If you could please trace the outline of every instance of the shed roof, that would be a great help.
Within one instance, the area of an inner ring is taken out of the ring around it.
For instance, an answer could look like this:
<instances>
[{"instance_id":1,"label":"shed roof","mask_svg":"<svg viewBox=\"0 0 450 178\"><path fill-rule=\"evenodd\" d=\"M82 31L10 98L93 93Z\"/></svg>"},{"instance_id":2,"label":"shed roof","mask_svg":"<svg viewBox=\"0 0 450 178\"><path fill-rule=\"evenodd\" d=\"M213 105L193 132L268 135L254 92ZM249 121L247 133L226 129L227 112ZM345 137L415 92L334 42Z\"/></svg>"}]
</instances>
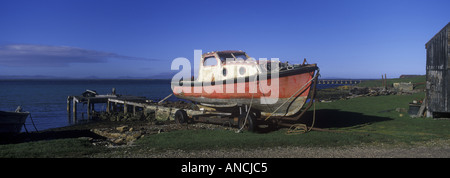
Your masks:
<instances>
[{"instance_id":1,"label":"shed roof","mask_svg":"<svg viewBox=\"0 0 450 178\"><path fill-rule=\"evenodd\" d=\"M431 38L425 45L426 47L428 43L436 37L436 35L440 34L441 32L447 28L450 28L450 22L445 26Z\"/></svg>"}]
</instances>

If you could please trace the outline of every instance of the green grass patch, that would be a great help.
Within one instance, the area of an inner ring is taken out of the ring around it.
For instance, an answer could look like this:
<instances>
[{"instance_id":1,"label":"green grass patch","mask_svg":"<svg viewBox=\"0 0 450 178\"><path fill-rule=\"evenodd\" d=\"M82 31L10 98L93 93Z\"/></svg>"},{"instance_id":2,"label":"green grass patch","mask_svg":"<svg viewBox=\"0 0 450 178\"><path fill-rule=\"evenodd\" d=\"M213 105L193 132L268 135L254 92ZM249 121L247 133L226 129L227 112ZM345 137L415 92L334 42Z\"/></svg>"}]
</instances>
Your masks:
<instances>
[{"instance_id":1,"label":"green grass patch","mask_svg":"<svg viewBox=\"0 0 450 178\"><path fill-rule=\"evenodd\" d=\"M406 82L410 82L414 84L419 84L415 87L418 89L422 89L425 88L425 84L424 83L426 80L426 76L425 75L419 76L407 78L401 78L387 79L387 85L392 87L393 83ZM380 79L378 80L366 80L357 85L357 86L364 87L382 87L382 80Z\"/></svg>"},{"instance_id":2,"label":"green grass patch","mask_svg":"<svg viewBox=\"0 0 450 178\"><path fill-rule=\"evenodd\" d=\"M177 131L155 135L150 135L138 140L136 143L138 148L162 150L169 149L195 150L204 149L258 148L263 147L291 146L328 147L351 145L356 145L364 143L407 144L435 139L450 139L450 120L435 120L428 118L412 118L406 113L400 113L394 110L397 108L404 108L408 109L408 103L415 99L420 99L424 97L424 92L411 95L399 95L368 97L361 97L348 100L340 100L329 103L317 103L316 108L316 119L315 126L321 128L330 129L339 133L331 132L312 131L306 134L290 135L286 135L286 129L279 130L267 133L252 133L246 132L237 134L232 131L222 130L189 130ZM302 122L311 125L312 111L308 111L304 117Z\"/></svg>"},{"instance_id":3,"label":"green grass patch","mask_svg":"<svg viewBox=\"0 0 450 178\"><path fill-rule=\"evenodd\" d=\"M100 152L104 152L106 148L95 147L86 139L71 138L69 139L60 139L50 140L12 144L0 145L0 158L30 158L67 157L84 157L88 155Z\"/></svg>"},{"instance_id":4,"label":"green grass patch","mask_svg":"<svg viewBox=\"0 0 450 178\"><path fill-rule=\"evenodd\" d=\"M394 110L397 108L409 108L409 104L412 100L423 99L425 94L422 92L411 95L398 95L388 96L366 97L355 98L350 100L343 100L330 103L321 103L317 105L318 125L319 126L354 132L359 132L383 134L390 138L400 142L408 143L433 139L450 139L450 120L436 120L429 118L412 118L406 113L400 113Z\"/></svg>"},{"instance_id":5,"label":"green grass patch","mask_svg":"<svg viewBox=\"0 0 450 178\"><path fill-rule=\"evenodd\" d=\"M297 146L320 146L324 147L335 146L340 146L354 144L359 144L363 142L370 142L382 139L384 140L383 135L374 134L372 135L368 134L350 133L311 132L307 134L286 135L286 129L276 131L265 134L248 132L240 133L234 133L233 131L221 130L203 130L177 131L150 136L139 139L136 143L140 148L153 149L160 151L170 149L194 150L211 149L251 148Z\"/></svg>"}]
</instances>

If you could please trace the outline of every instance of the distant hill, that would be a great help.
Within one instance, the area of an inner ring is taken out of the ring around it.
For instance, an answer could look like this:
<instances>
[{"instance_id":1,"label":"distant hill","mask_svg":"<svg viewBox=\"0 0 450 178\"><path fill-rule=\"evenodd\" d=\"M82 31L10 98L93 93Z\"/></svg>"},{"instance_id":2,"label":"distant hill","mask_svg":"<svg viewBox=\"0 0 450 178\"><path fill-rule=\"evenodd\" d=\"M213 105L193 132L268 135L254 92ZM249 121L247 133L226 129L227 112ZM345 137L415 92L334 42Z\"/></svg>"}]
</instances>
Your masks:
<instances>
[{"instance_id":1,"label":"distant hill","mask_svg":"<svg viewBox=\"0 0 450 178\"><path fill-rule=\"evenodd\" d=\"M400 75L399 79L400 78L412 78L422 76L424 75Z\"/></svg>"},{"instance_id":2,"label":"distant hill","mask_svg":"<svg viewBox=\"0 0 450 178\"><path fill-rule=\"evenodd\" d=\"M46 79L50 80L51 79L69 79L67 80L74 79L170 79L176 74L174 73L169 72L167 73L163 73L150 76L142 77L127 76L109 77L88 76L84 77L60 77L56 76L38 75L0 75L0 80L13 80L28 79L37 80L42 79L42 80Z\"/></svg>"},{"instance_id":3,"label":"distant hill","mask_svg":"<svg viewBox=\"0 0 450 178\"><path fill-rule=\"evenodd\" d=\"M39 75L0 75L0 79L71 79L67 77L57 77L53 76Z\"/></svg>"}]
</instances>

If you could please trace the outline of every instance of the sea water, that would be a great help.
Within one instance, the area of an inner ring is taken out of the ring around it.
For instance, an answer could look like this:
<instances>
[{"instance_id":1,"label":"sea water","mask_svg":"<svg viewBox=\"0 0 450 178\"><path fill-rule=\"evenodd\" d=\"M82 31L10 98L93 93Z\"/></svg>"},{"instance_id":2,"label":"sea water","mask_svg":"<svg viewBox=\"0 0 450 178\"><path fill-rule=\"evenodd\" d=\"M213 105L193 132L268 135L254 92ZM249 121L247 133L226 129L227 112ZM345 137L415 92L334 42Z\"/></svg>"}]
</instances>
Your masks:
<instances>
[{"instance_id":1,"label":"sea water","mask_svg":"<svg viewBox=\"0 0 450 178\"><path fill-rule=\"evenodd\" d=\"M82 80L65 80L48 79L44 80L0 80L0 110L5 111L14 111L18 105L22 107L24 111L30 112L37 129L42 130L66 126L73 124L69 122L67 111L67 96L80 95L87 89L94 90L99 94L111 94L112 88L116 88L116 94L128 95L143 96L151 100L157 101L167 96L172 93L170 85L170 80L144 80L124 79L110 80L100 79L90 80L86 79ZM79 113L78 118L87 110L86 105L79 104L77 109ZM30 131L34 131L30 117L29 117L24 126ZM341 86L337 84L318 85L318 89ZM107 104L96 104L96 110L105 110ZM172 96L167 100L172 101L177 101L176 97Z\"/></svg>"},{"instance_id":2,"label":"sea water","mask_svg":"<svg viewBox=\"0 0 450 178\"><path fill-rule=\"evenodd\" d=\"M101 94L108 94L112 92L112 88L116 88L116 94L143 96L153 100L158 100L163 98L171 93L170 80L0 80L0 110L7 111L14 111L18 105L22 107L24 111L30 112L33 120L38 130L60 127L66 126L70 124L67 116L67 97L73 95L80 95L87 89L94 90ZM29 116L25 124L28 130L34 130ZM86 112L86 105L79 104L77 110L82 112ZM96 105L96 109L103 110L107 107L100 104Z\"/></svg>"}]
</instances>

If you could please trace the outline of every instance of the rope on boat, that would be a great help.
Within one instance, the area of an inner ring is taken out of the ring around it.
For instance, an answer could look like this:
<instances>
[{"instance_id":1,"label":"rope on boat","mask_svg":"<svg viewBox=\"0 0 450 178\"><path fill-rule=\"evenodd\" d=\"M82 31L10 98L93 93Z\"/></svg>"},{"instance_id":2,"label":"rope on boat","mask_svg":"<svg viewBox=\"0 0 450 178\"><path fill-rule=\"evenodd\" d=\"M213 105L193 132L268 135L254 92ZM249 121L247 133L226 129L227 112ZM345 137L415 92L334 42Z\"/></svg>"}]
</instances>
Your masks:
<instances>
[{"instance_id":1,"label":"rope on boat","mask_svg":"<svg viewBox=\"0 0 450 178\"><path fill-rule=\"evenodd\" d=\"M31 115L31 113L29 114L30 118L30 119L34 128L37 133L38 131L36 127L33 119ZM25 122L23 125L26 132L27 133L29 133L26 127Z\"/></svg>"},{"instance_id":2,"label":"rope on boat","mask_svg":"<svg viewBox=\"0 0 450 178\"><path fill-rule=\"evenodd\" d=\"M242 129L245 127L248 117L249 113L250 113L253 101L254 95L254 93L252 93L252 95L249 107L247 111L246 116L244 122L244 123L239 130L234 133L241 133ZM254 81L256 81L258 76L259 75L255 75ZM257 70L259 71L258 67Z\"/></svg>"},{"instance_id":3,"label":"rope on boat","mask_svg":"<svg viewBox=\"0 0 450 178\"><path fill-rule=\"evenodd\" d=\"M245 127L250 111L252 106L253 98L253 93L252 96L250 104L246 114L246 116L244 120L244 123L239 130L234 133L241 133L242 129Z\"/></svg>"},{"instance_id":4,"label":"rope on boat","mask_svg":"<svg viewBox=\"0 0 450 178\"><path fill-rule=\"evenodd\" d=\"M30 115L30 119L34 128L35 128L35 131L38 132L37 128L36 127L33 119L31 115L31 112Z\"/></svg>"},{"instance_id":5,"label":"rope on boat","mask_svg":"<svg viewBox=\"0 0 450 178\"><path fill-rule=\"evenodd\" d=\"M167 96L163 99L158 102L159 105L161 103L173 95L173 93L171 93L171 94Z\"/></svg>"},{"instance_id":6,"label":"rope on boat","mask_svg":"<svg viewBox=\"0 0 450 178\"><path fill-rule=\"evenodd\" d=\"M309 130L306 124L294 124L287 130L286 135L290 135L301 134L308 132L310 132L314 126L315 122L315 110L316 112L315 106L315 101L311 101L313 102L313 118L311 128L310 126Z\"/></svg>"},{"instance_id":7,"label":"rope on boat","mask_svg":"<svg viewBox=\"0 0 450 178\"><path fill-rule=\"evenodd\" d=\"M266 121L276 112L284 105L295 96L301 91L303 91L304 88L315 79L317 78L317 74L320 72L318 70L314 75L314 77L313 77L298 90L284 102L271 113L270 114L270 115L266 117L265 121Z\"/></svg>"}]
</instances>

